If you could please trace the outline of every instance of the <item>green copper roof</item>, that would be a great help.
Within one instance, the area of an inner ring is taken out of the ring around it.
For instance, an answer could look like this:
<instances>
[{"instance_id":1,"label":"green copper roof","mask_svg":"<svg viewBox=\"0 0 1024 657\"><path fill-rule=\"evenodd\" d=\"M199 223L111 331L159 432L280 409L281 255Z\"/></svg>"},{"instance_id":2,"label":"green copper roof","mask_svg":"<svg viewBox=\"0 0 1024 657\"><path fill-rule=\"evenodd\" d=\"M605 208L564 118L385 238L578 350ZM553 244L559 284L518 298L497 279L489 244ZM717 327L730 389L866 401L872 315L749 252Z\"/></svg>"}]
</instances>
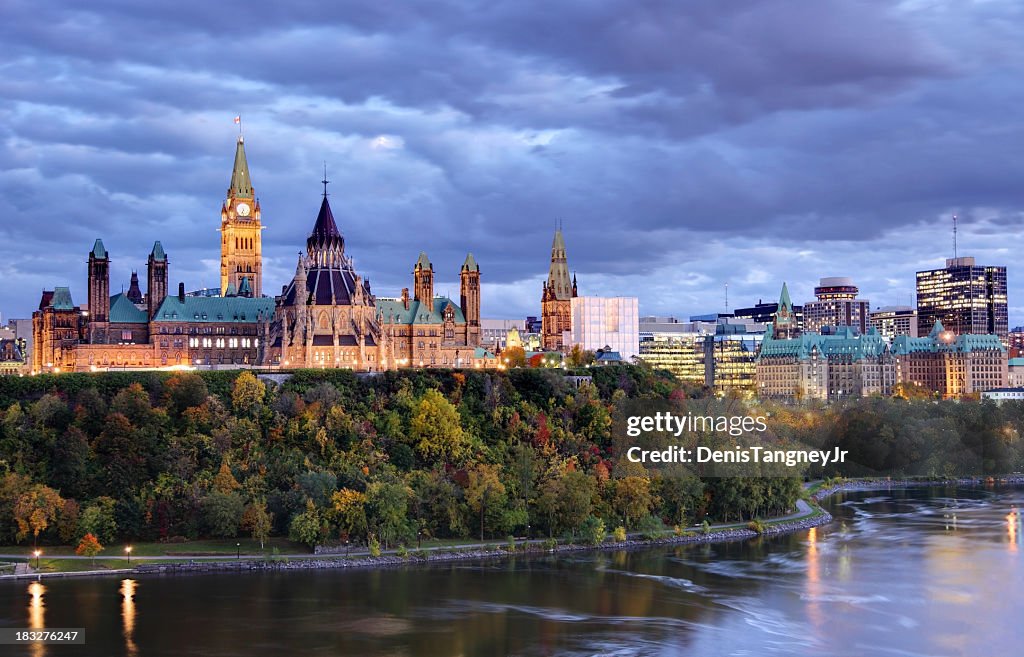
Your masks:
<instances>
[{"instance_id":1,"label":"green copper roof","mask_svg":"<svg viewBox=\"0 0 1024 657\"><path fill-rule=\"evenodd\" d=\"M94 246L90 255L91 255L98 259L102 259L107 257L107 253L101 239L96 239Z\"/></svg>"},{"instance_id":2,"label":"green copper roof","mask_svg":"<svg viewBox=\"0 0 1024 657\"><path fill-rule=\"evenodd\" d=\"M479 268L472 253L469 253L466 258L462 267L463 271L479 271Z\"/></svg>"},{"instance_id":3,"label":"green copper roof","mask_svg":"<svg viewBox=\"0 0 1024 657\"><path fill-rule=\"evenodd\" d=\"M834 357L847 357L853 360L883 356L889 349L888 343L872 328L867 334L861 335L849 327L839 327L834 334L823 334L807 332L796 338L790 339L777 339L766 333L757 359L772 357L794 357L801 361L816 355L827 358Z\"/></svg>"},{"instance_id":4,"label":"green copper roof","mask_svg":"<svg viewBox=\"0 0 1024 657\"><path fill-rule=\"evenodd\" d=\"M50 302L50 307L56 310L74 310L76 307L73 302L69 287L55 287L53 295Z\"/></svg>"},{"instance_id":5,"label":"green copper roof","mask_svg":"<svg viewBox=\"0 0 1024 657\"><path fill-rule=\"evenodd\" d=\"M410 300L407 311L400 299L386 298L376 298L376 307L378 314L382 316L385 323L389 321L400 324L442 324L444 310L450 303L454 313L454 323L459 324L465 324L466 320L460 307L447 297L434 297L433 302L433 309L428 308L416 300Z\"/></svg>"},{"instance_id":6,"label":"green copper roof","mask_svg":"<svg viewBox=\"0 0 1024 657\"><path fill-rule=\"evenodd\" d=\"M238 291L238 296L251 297L253 293L248 277L242 277L240 285Z\"/></svg>"},{"instance_id":7,"label":"green copper roof","mask_svg":"<svg viewBox=\"0 0 1024 657\"><path fill-rule=\"evenodd\" d=\"M129 323L144 324L148 323L149 318L147 313L136 306L128 299L125 293L120 293L110 298L110 310L109 321L112 323Z\"/></svg>"},{"instance_id":8,"label":"green copper roof","mask_svg":"<svg viewBox=\"0 0 1024 657\"><path fill-rule=\"evenodd\" d=\"M272 318L276 301L272 298L220 297L186 297L182 303L177 296L168 296L159 307L154 318L154 322L198 322L221 323L225 322L236 323L254 323Z\"/></svg>"},{"instance_id":9,"label":"green copper roof","mask_svg":"<svg viewBox=\"0 0 1024 657\"><path fill-rule=\"evenodd\" d=\"M1008 365L1011 367L1024 367L1024 358L1017 357L1019 358L1012 358L1008 359Z\"/></svg>"},{"instance_id":10,"label":"green copper roof","mask_svg":"<svg viewBox=\"0 0 1024 657\"><path fill-rule=\"evenodd\" d=\"M418 259L416 263L416 268L429 268L432 266L426 253L425 252L421 252Z\"/></svg>"},{"instance_id":11,"label":"green copper roof","mask_svg":"<svg viewBox=\"0 0 1024 657\"><path fill-rule=\"evenodd\" d=\"M159 240L154 243L150 256L151 255L155 261L165 261L167 258L161 243Z\"/></svg>"},{"instance_id":12,"label":"green copper roof","mask_svg":"<svg viewBox=\"0 0 1024 657\"><path fill-rule=\"evenodd\" d=\"M782 287L779 304L780 308L784 307L791 311L792 311L792 304L790 296L786 282L784 282Z\"/></svg>"},{"instance_id":13,"label":"green copper roof","mask_svg":"<svg viewBox=\"0 0 1024 657\"><path fill-rule=\"evenodd\" d=\"M238 293L237 289L234 282L230 281L226 289L223 293L223 297L236 297Z\"/></svg>"},{"instance_id":14,"label":"green copper roof","mask_svg":"<svg viewBox=\"0 0 1024 657\"><path fill-rule=\"evenodd\" d=\"M963 334L955 337L950 333L946 333L940 323L936 321L936 326L928 336L915 338L904 335L897 336L893 339L892 350L895 355L906 355L912 353L967 353L975 351L1000 351L1005 352L1005 348L997 335Z\"/></svg>"},{"instance_id":15,"label":"green copper roof","mask_svg":"<svg viewBox=\"0 0 1024 657\"><path fill-rule=\"evenodd\" d=\"M237 144L233 170L230 185L228 192L228 197L240 197L253 198L253 193L244 147L243 137L239 136Z\"/></svg>"}]
</instances>

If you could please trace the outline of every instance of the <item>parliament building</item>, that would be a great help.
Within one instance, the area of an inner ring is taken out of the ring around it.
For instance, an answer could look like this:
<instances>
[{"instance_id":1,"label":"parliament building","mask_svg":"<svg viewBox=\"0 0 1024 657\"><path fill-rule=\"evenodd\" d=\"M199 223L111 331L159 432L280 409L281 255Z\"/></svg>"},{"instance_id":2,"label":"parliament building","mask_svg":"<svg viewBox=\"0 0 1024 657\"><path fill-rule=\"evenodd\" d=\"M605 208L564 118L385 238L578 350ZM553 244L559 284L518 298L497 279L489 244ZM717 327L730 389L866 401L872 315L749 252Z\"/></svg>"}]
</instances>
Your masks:
<instances>
[{"instance_id":1,"label":"parliament building","mask_svg":"<svg viewBox=\"0 0 1024 657\"><path fill-rule=\"evenodd\" d=\"M480 347L481 271L471 253L460 268L460 299L456 301L434 293L434 268L426 254L421 253L413 268L413 295L407 288L394 298L375 297L368 280L357 274L328 202L326 189L303 255L298 258L295 275L276 298L263 296L262 273L261 209L249 176L243 138L239 135L229 188L220 213L220 286L218 296L187 294L181 282L175 294L169 293L170 262L160 242L155 242L147 259L147 288L144 294L134 273L128 291L110 296L110 255L99 238L88 255L86 305L75 305L69 286L43 291L38 309L33 314L32 372L259 367L282 368L347 368L363 371L381 371L400 367L497 368L495 355Z\"/></svg>"}]
</instances>

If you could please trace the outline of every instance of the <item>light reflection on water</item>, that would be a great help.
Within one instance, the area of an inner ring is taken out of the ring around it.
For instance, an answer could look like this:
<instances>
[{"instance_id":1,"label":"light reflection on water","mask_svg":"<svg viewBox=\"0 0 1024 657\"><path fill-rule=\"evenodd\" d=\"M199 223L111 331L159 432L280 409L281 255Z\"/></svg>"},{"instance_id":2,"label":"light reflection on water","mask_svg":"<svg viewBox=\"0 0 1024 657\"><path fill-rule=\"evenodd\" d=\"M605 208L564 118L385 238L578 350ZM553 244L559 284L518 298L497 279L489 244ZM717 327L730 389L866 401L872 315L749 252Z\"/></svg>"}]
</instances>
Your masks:
<instances>
[{"instance_id":1,"label":"light reflection on water","mask_svg":"<svg viewBox=\"0 0 1024 657\"><path fill-rule=\"evenodd\" d=\"M27 628L35 630L40 630L46 628L45 619L45 606L43 598L47 588L39 581L34 581L28 585L28 592L30 596L30 600L28 608L28 619ZM37 657L43 657L46 653L46 645L41 643L37 643L30 647L33 655Z\"/></svg>"},{"instance_id":2,"label":"light reflection on water","mask_svg":"<svg viewBox=\"0 0 1024 657\"><path fill-rule=\"evenodd\" d=\"M212 575L121 580L56 580L47 584L46 622L52 627L86 626L88 646L74 654L233 657L247 655L394 655L450 657L482 654L532 656L637 655L746 655L789 656L1019 654L1019 619L1024 616L1024 576L1020 550L1022 490L966 491L912 489L841 495L829 506L837 520L830 525L782 537L722 544L597 553L581 553L512 561L455 563L386 571L317 571L256 575ZM6 625L23 622L25 609L6 611ZM28 611L42 625L42 595ZM7 597L0 585L0 606Z\"/></svg>"}]
</instances>

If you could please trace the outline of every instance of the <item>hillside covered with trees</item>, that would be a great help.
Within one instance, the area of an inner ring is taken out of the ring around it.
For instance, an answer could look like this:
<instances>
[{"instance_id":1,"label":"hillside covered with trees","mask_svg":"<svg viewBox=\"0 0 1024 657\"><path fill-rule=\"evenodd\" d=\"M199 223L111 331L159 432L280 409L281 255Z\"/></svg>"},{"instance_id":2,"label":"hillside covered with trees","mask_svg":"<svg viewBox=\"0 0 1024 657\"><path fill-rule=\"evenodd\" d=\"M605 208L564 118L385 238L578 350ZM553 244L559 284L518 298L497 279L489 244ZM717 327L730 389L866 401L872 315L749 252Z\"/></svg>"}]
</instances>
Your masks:
<instances>
[{"instance_id":1,"label":"hillside covered with trees","mask_svg":"<svg viewBox=\"0 0 1024 657\"><path fill-rule=\"evenodd\" d=\"M694 476L667 476L625 463L615 451L611 421L617 405L644 400L673 400L681 405L719 403L750 413L769 413L774 434L805 445L851 449L864 472L812 472L808 475L869 474L881 469L927 475L974 469L1010 471L1020 468L1024 405L960 404L878 399L824 408L757 406L738 400L714 400L642 365L588 369L594 383L577 386L559 370L515 369L503 372L400 371L361 377L347 371L298 371L280 386L244 372L74 374L0 379L0 543L78 543L88 533L104 544L118 540L173 541L203 537L288 536L309 546L335 541L366 542L371 535L385 545L416 542L416 538L502 538L508 535L572 536L597 523L634 529L762 517L790 509L799 493L799 478L704 479Z\"/></svg>"}]
</instances>

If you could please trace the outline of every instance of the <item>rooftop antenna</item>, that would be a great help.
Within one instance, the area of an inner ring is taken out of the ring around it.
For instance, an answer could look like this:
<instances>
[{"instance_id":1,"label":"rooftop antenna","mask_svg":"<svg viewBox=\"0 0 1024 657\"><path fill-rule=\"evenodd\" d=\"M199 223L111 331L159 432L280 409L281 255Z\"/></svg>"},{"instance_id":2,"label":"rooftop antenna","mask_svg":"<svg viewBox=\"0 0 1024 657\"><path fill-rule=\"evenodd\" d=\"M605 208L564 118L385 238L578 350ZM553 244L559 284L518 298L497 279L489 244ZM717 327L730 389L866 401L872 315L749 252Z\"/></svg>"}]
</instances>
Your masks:
<instances>
[{"instance_id":1,"label":"rooftop antenna","mask_svg":"<svg viewBox=\"0 0 1024 657\"><path fill-rule=\"evenodd\" d=\"M953 237L954 255L954 259L956 259L958 254L957 253L957 216L955 213L952 218L953 224Z\"/></svg>"},{"instance_id":2,"label":"rooftop antenna","mask_svg":"<svg viewBox=\"0 0 1024 657\"><path fill-rule=\"evenodd\" d=\"M324 177L322 181L321 181L324 186L323 196L326 199L328 195L327 188L328 183L331 182L327 178L327 172L326 161L324 161Z\"/></svg>"},{"instance_id":3,"label":"rooftop antenna","mask_svg":"<svg viewBox=\"0 0 1024 657\"><path fill-rule=\"evenodd\" d=\"M728 282L726 282L725 285L725 313L729 313L728 291Z\"/></svg>"}]
</instances>

